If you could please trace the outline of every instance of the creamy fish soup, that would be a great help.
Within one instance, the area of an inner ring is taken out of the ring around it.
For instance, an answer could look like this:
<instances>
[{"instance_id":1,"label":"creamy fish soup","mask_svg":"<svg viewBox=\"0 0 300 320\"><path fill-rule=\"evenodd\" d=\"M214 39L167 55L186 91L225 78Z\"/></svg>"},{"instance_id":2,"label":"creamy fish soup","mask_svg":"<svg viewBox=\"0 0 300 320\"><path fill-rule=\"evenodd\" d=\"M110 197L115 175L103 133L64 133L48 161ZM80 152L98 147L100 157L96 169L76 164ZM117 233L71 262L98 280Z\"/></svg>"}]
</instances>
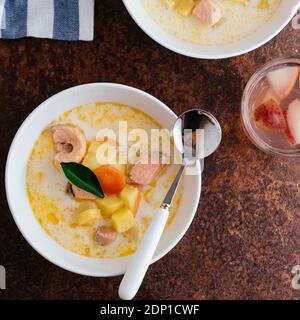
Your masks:
<instances>
[{"instance_id":1,"label":"creamy fish soup","mask_svg":"<svg viewBox=\"0 0 300 320\"><path fill-rule=\"evenodd\" d=\"M184 41L196 44L207 45L227 44L235 42L255 33L257 29L261 28L265 25L280 6L281 0L202 0L198 1L192 0L140 0L151 18L167 32L176 37Z\"/></svg>"},{"instance_id":2,"label":"creamy fish soup","mask_svg":"<svg viewBox=\"0 0 300 320\"><path fill-rule=\"evenodd\" d=\"M77 107L63 114L43 130L35 143L28 161L26 179L28 198L33 211L41 226L49 236L65 248L82 255L99 258L114 258L128 255L134 252L141 237L144 233L154 212L159 206L177 172L179 165L158 162L144 163L139 156L130 164L125 164L111 161L110 157L104 157L105 147L120 145L119 136L102 135L108 127L118 133L120 121L127 121L128 131L138 128L144 129L149 135L151 129L160 129L160 124L144 113L132 107L113 103L96 103ZM83 184L76 185L73 175L71 181L66 175L66 168L78 177L80 172L92 172L104 195L99 197L99 189L97 195L83 188ZM180 205L183 188L181 184L175 199L169 220L170 225ZM147 156L152 159L158 155L151 153ZM101 136L98 129L104 129Z\"/></svg>"}]
</instances>

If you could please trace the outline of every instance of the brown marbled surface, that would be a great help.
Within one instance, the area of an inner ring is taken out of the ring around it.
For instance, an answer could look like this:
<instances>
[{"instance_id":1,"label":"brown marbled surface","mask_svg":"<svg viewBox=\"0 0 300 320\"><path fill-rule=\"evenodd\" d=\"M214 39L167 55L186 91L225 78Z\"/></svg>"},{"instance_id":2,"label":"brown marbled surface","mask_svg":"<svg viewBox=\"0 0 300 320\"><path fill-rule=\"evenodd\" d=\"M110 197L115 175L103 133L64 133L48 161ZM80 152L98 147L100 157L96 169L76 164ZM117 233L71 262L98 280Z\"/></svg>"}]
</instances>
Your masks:
<instances>
[{"instance_id":1,"label":"brown marbled surface","mask_svg":"<svg viewBox=\"0 0 300 320\"><path fill-rule=\"evenodd\" d=\"M182 56L163 48L143 33L130 17L120 0L96 0L95 25L95 40L91 42L66 42L36 39L23 39L15 41L0 40L0 122L1 166L0 263L7 269L7 291L0 291L0 299L116 299L120 277L101 279L79 276L60 269L43 258L25 241L14 222L7 205L4 186L4 172L7 153L14 135L25 117L46 98L68 87L89 82L115 82L127 84L149 92L164 102L177 113L192 107L203 107L214 113L221 123L224 135L222 144L218 151L206 161L201 200L195 220L182 241L165 257L150 267L137 298L142 299L300 299L300 292L291 288L292 267L300 263L300 182L299 162L269 156L257 150L247 139L240 126L239 113L241 95L246 82L256 69L271 59L285 55L296 55L300 48L300 31L293 30L290 25L272 41L258 50L236 58L216 61L198 60Z\"/></svg>"}]
</instances>

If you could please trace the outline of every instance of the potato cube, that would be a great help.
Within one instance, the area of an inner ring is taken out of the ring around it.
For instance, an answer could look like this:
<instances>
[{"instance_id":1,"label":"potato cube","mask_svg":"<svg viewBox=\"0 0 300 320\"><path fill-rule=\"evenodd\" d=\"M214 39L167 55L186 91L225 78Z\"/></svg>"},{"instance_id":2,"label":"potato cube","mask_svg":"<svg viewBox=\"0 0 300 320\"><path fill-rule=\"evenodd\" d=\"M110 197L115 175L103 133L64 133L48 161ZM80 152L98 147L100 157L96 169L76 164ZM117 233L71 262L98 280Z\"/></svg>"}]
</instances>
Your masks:
<instances>
[{"instance_id":1,"label":"potato cube","mask_svg":"<svg viewBox=\"0 0 300 320\"><path fill-rule=\"evenodd\" d=\"M270 5L269 6L269 1L267 0L261 0L258 5L258 8L261 9L269 9Z\"/></svg>"},{"instance_id":2,"label":"potato cube","mask_svg":"<svg viewBox=\"0 0 300 320\"><path fill-rule=\"evenodd\" d=\"M96 157L98 165L98 166L105 165L111 165L117 163L117 145L110 142L110 140L107 140L107 141L100 143L100 144L96 151Z\"/></svg>"},{"instance_id":3,"label":"potato cube","mask_svg":"<svg viewBox=\"0 0 300 320\"><path fill-rule=\"evenodd\" d=\"M125 174L126 172L126 164L122 164L116 163L118 164L110 164L111 166L117 169L123 173Z\"/></svg>"},{"instance_id":4,"label":"potato cube","mask_svg":"<svg viewBox=\"0 0 300 320\"><path fill-rule=\"evenodd\" d=\"M84 200L86 201L82 201L82 202L78 208L77 212L80 212L85 211L89 209L98 209L98 207L96 203L95 204L95 200Z\"/></svg>"},{"instance_id":5,"label":"potato cube","mask_svg":"<svg viewBox=\"0 0 300 320\"><path fill-rule=\"evenodd\" d=\"M174 9L180 14L186 17L190 16L191 15L193 10L195 6L195 2L192 0L176 0Z\"/></svg>"},{"instance_id":6,"label":"potato cube","mask_svg":"<svg viewBox=\"0 0 300 320\"><path fill-rule=\"evenodd\" d=\"M115 195L106 195L104 198L100 199L100 198L96 200L96 202L98 206L101 210L101 212L104 217L111 217L112 214L117 210L121 208L124 204L124 203L120 198Z\"/></svg>"},{"instance_id":7,"label":"potato cube","mask_svg":"<svg viewBox=\"0 0 300 320\"><path fill-rule=\"evenodd\" d=\"M109 141L101 142L94 140L92 140L89 145L87 153L82 162L82 164L93 170L97 168L102 165L106 165L108 164L124 173L126 172L126 164L120 164L116 163L118 159L118 155L113 152L110 154L111 158L110 159L108 155Z\"/></svg>"},{"instance_id":8,"label":"potato cube","mask_svg":"<svg viewBox=\"0 0 300 320\"><path fill-rule=\"evenodd\" d=\"M130 229L125 233L128 239L129 238L131 240L136 241L134 242L139 242L141 240L141 236L142 236L140 228L136 222L136 225Z\"/></svg>"},{"instance_id":9,"label":"potato cube","mask_svg":"<svg viewBox=\"0 0 300 320\"><path fill-rule=\"evenodd\" d=\"M101 213L100 209L89 209L79 213L77 216L76 222L80 225L87 225L94 222L96 220L100 218L101 218Z\"/></svg>"},{"instance_id":10,"label":"potato cube","mask_svg":"<svg viewBox=\"0 0 300 320\"><path fill-rule=\"evenodd\" d=\"M92 170L97 168L98 166L99 168L99 164L97 160L96 155L97 150L101 143L95 140L94 140L90 142L87 153L82 162L82 164L86 166Z\"/></svg>"},{"instance_id":11,"label":"potato cube","mask_svg":"<svg viewBox=\"0 0 300 320\"><path fill-rule=\"evenodd\" d=\"M125 207L123 207L114 212L111 218L112 220L112 225L114 229L118 232L125 232L127 231L136 225L136 221L132 212L132 211Z\"/></svg>"},{"instance_id":12,"label":"potato cube","mask_svg":"<svg viewBox=\"0 0 300 320\"><path fill-rule=\"evenodd\" d=\"M176 0L162 0L164 5L169 9L172 9L174 7L175 1Z\"/></svg>"},{"instance_id":13,"label":"potato cube","mask_svg":"<svg viewBox=\"0 0 300 320\"><path fill-rule=\"evenodd\" d=\"M127 207L135 214L136 214L142 198L141 193L138 189L138 188L128 185L126 185L120 193L120 197L124 202Z\"/></svg>"}]
</instances>

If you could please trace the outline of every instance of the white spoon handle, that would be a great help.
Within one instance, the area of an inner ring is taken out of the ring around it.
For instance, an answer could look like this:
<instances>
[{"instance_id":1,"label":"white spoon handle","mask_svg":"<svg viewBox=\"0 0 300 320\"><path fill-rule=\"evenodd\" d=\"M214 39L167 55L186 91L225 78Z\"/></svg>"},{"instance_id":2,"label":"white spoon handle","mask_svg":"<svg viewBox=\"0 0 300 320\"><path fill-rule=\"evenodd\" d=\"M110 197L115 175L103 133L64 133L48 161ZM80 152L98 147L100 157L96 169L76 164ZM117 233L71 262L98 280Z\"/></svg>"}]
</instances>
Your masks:
<instances>
[{"instance_id":1,"label":"white spoon handle","mask_svg":"<svg viewBox=\"0 0 300 320\"><path fill-rule=\"evenodd\" d=\"M169 213L169 209L159 208L155 213L153 217L152 221L137 251L133 257L127 270L123 278L119 288L119 295L121 299L126 300L131 300L136 294L142 282L146 272L150 264L168 219Z\"/></svg>"}]
</instances>

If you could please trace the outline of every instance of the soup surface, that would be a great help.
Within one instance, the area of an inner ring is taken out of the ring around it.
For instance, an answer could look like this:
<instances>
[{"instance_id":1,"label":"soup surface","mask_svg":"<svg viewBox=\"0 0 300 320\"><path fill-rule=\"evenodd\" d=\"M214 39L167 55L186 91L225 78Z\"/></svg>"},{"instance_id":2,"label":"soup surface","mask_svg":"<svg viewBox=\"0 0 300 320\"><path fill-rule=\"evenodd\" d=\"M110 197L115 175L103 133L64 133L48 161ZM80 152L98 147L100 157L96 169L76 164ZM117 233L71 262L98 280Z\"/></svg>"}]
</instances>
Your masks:
<instances>
[{"instance_id":1,"label":"soup surface","mask_svg":"<svg viewBox=\"0 0 300 320\"><path fill-rule=\"evenodd\" d=\"M100 258L113 258L132 254L136 249L138 244L148 225L154 210L158 208L174 178L178 169L178 165L172 164L168 165L163 169L152 183L146 186L137 186L142 195L141 203L135 217L137 225L126 232L118 233L116 240L108 245L101 245L95 241L95 233L97 228L111 225L111 219L102 216L90 225L78 225L77 221L78 213L87 208L96 208L92 200L79 200L72 197L66 192L67 178L53 165L53 159L55 155L55 146L50 128L45 128L35 143L28 161L26 179L28 198L33 211L39 223L51 238L67 249L82 255ZM160 129L160 124L144 113L130 106L111 103L97 103L79 106L61 115L58 119L51 123L49 127L59 124L73 124L82 130L89 144L94 140L99 128L110 128L118 132L119 121L127 121L128 130L142 128L149 133L151 129ZM183 182L176 196L171 212L168 224L170 224L180 205L183 189Z\"/></svg>"},{"instance_id":2,"label":"soup surface","mask_svg":"<svg viewBox=\"0 0 300 320\"><path fill-rule=\"evenodd\" d=\"M269 21L272 16L280 6L281 0L268 0L268 6L262 8L261 0L247 0L243 1L227 0L215 0L216 3L222 7L224 15L222 19L214 26L206 26L200 23L198 19L193 15L186 17L181 15L173 9L166 6L163 0L140 0L151 18L167 32L176 37L184 41L196 44L207 45L211 45L226 44L238 41L256 32L258 28L262 28Z\"/></svg>"}]
</instances>

